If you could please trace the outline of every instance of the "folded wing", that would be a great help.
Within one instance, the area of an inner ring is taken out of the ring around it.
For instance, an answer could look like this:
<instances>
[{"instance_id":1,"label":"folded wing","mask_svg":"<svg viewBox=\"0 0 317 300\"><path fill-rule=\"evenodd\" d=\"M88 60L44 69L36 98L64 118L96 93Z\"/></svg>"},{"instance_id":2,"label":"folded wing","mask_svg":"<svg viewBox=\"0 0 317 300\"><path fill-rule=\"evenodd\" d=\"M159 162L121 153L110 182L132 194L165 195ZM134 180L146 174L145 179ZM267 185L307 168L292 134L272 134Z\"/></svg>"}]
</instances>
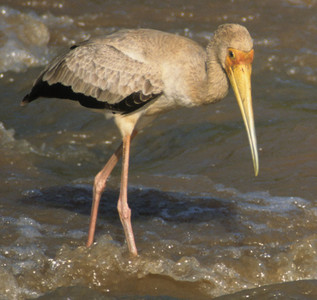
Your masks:
<instances>
[{"instance_id":1,"label":"folded wing","mask_svg":"<svg viewBox=\"0 0 317 300\"><path fill-rule=\"evenodd\" d=\"M35 83L30 94L23 99L23 103L27 103L32 101L39 97L48 97L68 99L78 101L84 106L94 108L103 108L118 112L125 113L133 112L155 98L162 94L164 88L160 71L141 58L137 59L129 54L123 52L111 44L111 39L107 38L100 38L87 41L75 46L71 47L69 51L54 59L41 74Z\"/></svg>"}]
</instances>

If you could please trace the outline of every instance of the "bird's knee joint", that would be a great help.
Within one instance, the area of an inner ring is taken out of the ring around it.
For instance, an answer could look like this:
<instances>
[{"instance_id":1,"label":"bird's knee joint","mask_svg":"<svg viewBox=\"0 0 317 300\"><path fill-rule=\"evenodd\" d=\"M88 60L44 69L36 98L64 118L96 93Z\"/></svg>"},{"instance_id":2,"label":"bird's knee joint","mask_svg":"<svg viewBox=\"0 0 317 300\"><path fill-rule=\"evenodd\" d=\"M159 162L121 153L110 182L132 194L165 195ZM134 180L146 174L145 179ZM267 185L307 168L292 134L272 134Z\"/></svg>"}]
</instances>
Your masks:
<instances>
[{"instance_id":1,"label":"bird's knee joint","mask_svg":"<svg viewBox=\"0 0 317 300\"><path fill-rule=\"evenodd\" d=\"M132 219L131 218L131 210L128 206L124 206L118 205L118 207L117 208L121 219L126 220Z\"/></svg>"},{"instance_id":2,"label":"bird's knee joint","mask_svg":"<svg viewBox=\"0 0 317 300\"><path fill-rule=\"evenodd\" d=\"M99 173L98 173L95 178L94 181L94 189L96 193L102 193L104 190L106 186L106 181L102 180L102 178Z\"/></svg>"}]
</instances>

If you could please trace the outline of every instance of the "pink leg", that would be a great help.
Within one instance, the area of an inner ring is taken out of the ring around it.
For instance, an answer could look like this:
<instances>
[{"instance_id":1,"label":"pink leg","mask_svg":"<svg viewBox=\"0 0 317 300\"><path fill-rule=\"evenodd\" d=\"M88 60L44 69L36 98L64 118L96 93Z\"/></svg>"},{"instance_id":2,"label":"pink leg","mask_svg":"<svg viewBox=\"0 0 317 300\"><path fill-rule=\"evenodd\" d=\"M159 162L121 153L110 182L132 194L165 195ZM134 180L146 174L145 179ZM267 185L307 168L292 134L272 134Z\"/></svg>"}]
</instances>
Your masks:
<instances>
[{"instance_id":1,"label":"pink leg","mask_svg":"<svg viewBox=\"0 0 317 300\"><path fill-rule=\"evenodd\" d=\"M117 206L121 222L123 226L128 247L129 251L132 255L137 256L137 249L135 243L134 236L131 223L131 210L128 205L127 193L128 183L128 174L129 160L130 146L131 136L127 136L123 138L123 153L122 166L121 181L120 194Z\"/></svg>"},{"instance_id":2,"label":"pink leg","mask_svg":"<svg viewBox=\"0 0 317 300\"><path fill-rule=\"evenodd\" d=\"M122 148L123 144L122 142L115 152L110 158L104 167L96 176L94 181L93 194L93 201L92 205L90 222L87 242L86 245L88 248L93 243L96 224L98 212L99 205L102 194L106 186L107 180L113 169L119 160L122 154ZM131 139L134 138L138 131L134 130L131 136Z\"/></svg>"},{"instance_id":3,"label":"pink leg","mask_svg":"<svg viewBox=\"0 0 317 300\"><path fill-rule=\"evenodd\" d=\"M122 142L115 152L110 158L104 167L96 176L94 181L93 194L93 201L92 205L90 222L88 235L88 239L86 245L88 248L93 243L96 224L98 212L99 205L102 194L106 186L107 180L113 169L119 160L122 154Z\"/></svg>"}]
</instances>

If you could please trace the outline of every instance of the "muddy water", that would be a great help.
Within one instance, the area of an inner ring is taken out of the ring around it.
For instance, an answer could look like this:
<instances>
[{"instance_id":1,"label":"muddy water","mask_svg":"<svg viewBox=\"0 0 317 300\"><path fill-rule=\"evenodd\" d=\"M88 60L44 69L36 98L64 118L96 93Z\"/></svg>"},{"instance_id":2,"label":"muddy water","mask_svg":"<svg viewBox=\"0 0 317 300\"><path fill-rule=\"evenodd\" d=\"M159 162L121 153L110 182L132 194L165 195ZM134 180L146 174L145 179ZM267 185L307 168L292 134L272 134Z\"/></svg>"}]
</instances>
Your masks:
<instances>
[{"instance_id":1,"label":"muddy water","mask_svg":"<svg viewBox=\"0 0 317 300\"><path fill-rule=\"evenodd\" d=\"M233 1L40 1L13 0L0 2L0 92L1 98L0 121L0 232L0 299L59 299L67 297L71 299L207 299L218 297L223 299L317 299L317 228L316 187L317 159L316 148L317 18L316 1L303 0ZM248 27L255 41L255 61L253 71L253 95L260 159L260 175L254 178L248 143L239 111L231 92L221 103L196 109L173 111L160 117L134 140L131 159L129 200L133 213L133 224L140 255L135 260L129 257L116 210L120 173L119 168L114 171L102 200L95 243L89 250L84 247L89 219L93 178L120 142L120 136L114 125L102 115L66 101L43 99L21 108L19 103L45 64L60 51L73 43L95 35L110 33L120 28L150 27L188 36L205 46L218 24L235 21Z\"/></svg>"}]
</instances>

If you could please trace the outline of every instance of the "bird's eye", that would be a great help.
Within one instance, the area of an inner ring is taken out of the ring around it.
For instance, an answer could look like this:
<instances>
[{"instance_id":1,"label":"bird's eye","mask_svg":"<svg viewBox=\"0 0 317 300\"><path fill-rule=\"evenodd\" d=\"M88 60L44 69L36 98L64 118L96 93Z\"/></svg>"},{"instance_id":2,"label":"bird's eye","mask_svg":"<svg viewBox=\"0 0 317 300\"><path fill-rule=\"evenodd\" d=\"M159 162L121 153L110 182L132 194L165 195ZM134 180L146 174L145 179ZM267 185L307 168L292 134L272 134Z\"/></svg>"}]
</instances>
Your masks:
<instances>
[{"instance_id":1,"label":"bird's eye","mask_svg":"<svg viewBox=\"0 0 317 300\"><path fill-rule=\"evenodd\" d=\"M229 50L228 54L230 58L235 58L235 55L233 51L231 50Z\"/></svg>"}]
</instances>

